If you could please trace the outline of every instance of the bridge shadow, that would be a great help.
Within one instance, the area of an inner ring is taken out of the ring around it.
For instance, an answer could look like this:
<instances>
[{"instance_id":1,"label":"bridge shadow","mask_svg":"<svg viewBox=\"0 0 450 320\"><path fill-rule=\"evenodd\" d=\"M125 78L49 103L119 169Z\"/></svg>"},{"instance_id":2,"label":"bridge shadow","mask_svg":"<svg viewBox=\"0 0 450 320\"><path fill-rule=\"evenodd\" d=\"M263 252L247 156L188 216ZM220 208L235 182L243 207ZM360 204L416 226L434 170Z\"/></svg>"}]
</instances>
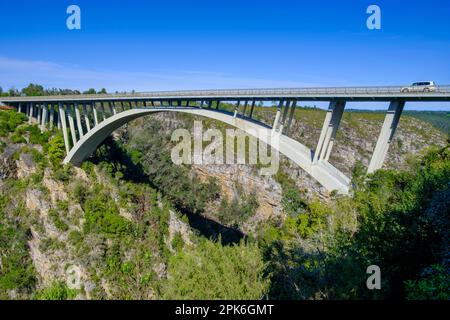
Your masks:
<instances>
[{"instance_id":1,"label":"bridge shadow","mask_svg":"<svg viewBox=\"0 0 450 320\"><path fill-rule=\"evenodd\" d=\"M105 161L111 166L113 174L120 171L123 175L121 179L125 181L136 183L146 184L154 189L159 191L163 196L167 196L162 189L158 187L146 173L142 165L134 162L129 153L124 150L110 135L99 147L93 155L88 159L93 163L98 165ZM215 241L220 239L222 245L227 245L239 243L241 239L245 239L247 236L238 229L225 226L211 219L206 218L199 213L195 213L180 205L175 202L171 202L177 210L188 218L189 224L200 235Z\"/></svg>"}]
</instances>

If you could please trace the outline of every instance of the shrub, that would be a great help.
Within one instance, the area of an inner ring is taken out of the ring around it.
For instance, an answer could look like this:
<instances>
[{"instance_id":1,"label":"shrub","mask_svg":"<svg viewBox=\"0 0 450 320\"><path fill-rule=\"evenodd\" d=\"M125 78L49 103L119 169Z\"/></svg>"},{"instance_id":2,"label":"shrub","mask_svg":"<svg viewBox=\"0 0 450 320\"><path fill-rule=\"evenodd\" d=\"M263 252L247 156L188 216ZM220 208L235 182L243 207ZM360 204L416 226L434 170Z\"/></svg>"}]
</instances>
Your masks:
<instances>
[{"instance_id":1,"label":"shrub","mask_svg":"<svg viewBox=\"0 0 450 320\"><path fill-rule=\"evenodd\" d=\"M77 290L68 288L66 284L67 283L65 283L61 281L55 281L52 285L48 287L37 293L35 298L38 300L66 300L73 299L75 298L77 294Z\"/></svg>"},{"instance_id":2,"label":"shrub","mask_svg":"<svg viewBox=\"0 0 450 320\"><path fill-rule=\"evenodd\" d=\"M63 160L64 159L66 150L65 151L65 146L63 138L61 134L57 134L50 140L48 148L48 155L50 160L54 167L60 167Z\"/></svg>"}]
</instances>

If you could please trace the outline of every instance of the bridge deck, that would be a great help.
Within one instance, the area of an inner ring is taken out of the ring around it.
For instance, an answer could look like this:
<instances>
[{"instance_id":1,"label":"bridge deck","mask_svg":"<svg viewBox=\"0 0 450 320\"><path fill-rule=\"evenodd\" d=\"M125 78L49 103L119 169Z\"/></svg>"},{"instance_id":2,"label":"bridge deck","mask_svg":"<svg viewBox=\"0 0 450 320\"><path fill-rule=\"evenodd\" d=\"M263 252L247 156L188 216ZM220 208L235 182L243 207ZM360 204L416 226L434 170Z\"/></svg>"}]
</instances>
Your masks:
<instances>
[{"instance_id":1,"label":"bridge deck","mask_svg":"<svg viewBox=\"0 0 450 320\"><path fill-rule=\"evenodd\" d=\"M36 102L44 102L63 101L67 102L76 101L80 102L97 101L118 101L159 100L163 99L168 100L183 98L185 100L222 100L253 99L267 101L287 98L308 101L326 101L335 100L358 101L390 101L394 100L413 101L450 101L450 86L436 86L436 91L430 92L402 92L403 87L399 86L381 87L353 87L319 88L291 88L269 89L237 89L215 90L194 90L172 91L163 91L132 93L104 94L86 95L88 94L72 95L50 96L18 97L0 97L0 101L5 103Z\"/></svg>"}]
</instances>

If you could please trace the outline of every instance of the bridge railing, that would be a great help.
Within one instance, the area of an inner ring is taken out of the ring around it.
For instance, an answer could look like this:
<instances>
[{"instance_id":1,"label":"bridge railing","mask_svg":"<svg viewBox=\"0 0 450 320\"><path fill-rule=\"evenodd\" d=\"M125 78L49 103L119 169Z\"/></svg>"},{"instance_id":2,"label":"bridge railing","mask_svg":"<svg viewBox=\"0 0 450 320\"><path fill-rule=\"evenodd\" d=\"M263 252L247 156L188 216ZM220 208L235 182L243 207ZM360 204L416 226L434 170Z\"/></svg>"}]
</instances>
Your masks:
<instances>
[{"instance_id":1,"label":"bridge railing","mask_svg":"<svg viewBox=\"0 0 450 320\"><path fill-rule=\"evenodd\" d=\"M276 96L283 95L317 95L350 94L397 94L402 93L402 89L408 86L381 86L379 87L350 87L310 88L282 88L254 89L233 89L211 90L192 90L170 91L147 92L118 94L111 94L114 96L145 96L149 97L176 96L182 96L186 97L193 96L266 96L274 95ZM433 92L446 94L450 93L450 86L437 86ZM402 94L417 94L417 92L405 92Z\"/></svg>"},{"instance_id":2,"label":"bridge railing","mask_svg":"<svg viewBox=\"0 0 450 320\"><path fill-rule=\"evenodd\" d=\"M365 96L375 95L398 96L411 96L429 94L435 94L450 95L450 85L445 85L436 87L431 93L415 92L402 92L402 89L409 86L348 87L337 87L295 88L278 88L256 89L235 89L203 90L189 90L167 91L141 92L109 93L111 94L87 94L73 95L51 96L52 101L60 97L65 100L90 99L102 99L106 100L109 98L167 98L190 97L273 97L282 97L309 96L313 97L316 95L329 96L331 97L339 95L346 96L356 95ZM4 97L3 101L13 100L18 97ZM46 98L37 96L35 100L41 100ZM30 98L25 96L22 98Z\"/></svg>"}]
</instances>

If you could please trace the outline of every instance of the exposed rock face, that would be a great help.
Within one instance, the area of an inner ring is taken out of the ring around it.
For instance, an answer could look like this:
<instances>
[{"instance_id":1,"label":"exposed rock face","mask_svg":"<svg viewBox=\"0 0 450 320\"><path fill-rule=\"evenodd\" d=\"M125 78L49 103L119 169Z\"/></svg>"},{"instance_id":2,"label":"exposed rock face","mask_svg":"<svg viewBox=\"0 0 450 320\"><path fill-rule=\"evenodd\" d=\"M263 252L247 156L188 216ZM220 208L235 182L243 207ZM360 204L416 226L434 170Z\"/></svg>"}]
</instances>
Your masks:
<instances>
[{"instance_id":1,"label":"exposed rock face","mask_svg":"<svg viewBox=\"0 0 450 320\"><path fill-rule=\"evenodd\" d=\"M25 178L36 172L36 165L33 160L32 155L28 153L23 153L21 154L20 154L19 158L16 162L17 168L17 178L20 179Z\"/></svg>"},{"instance_id":2,"label":"exposed rock face","mask_svg":"<svg viewBox=\"0 0 450 320\"><path fill-rule=\"evenodd\" d=\"M221 189L221 196L229 201L236 197L240 196L236 187L236 183L242 186L246 194L254 194L258 202L259 206L255 213L243 227L244 230L254 227L257 224L268 219L282 216L281 202L282 192L281 186L272 177L259 175L255 168L247 165L225 165L193 165L192 169L199 178L203 181L207 181L208 178L213 177L217 179L217 182ZM209 208L210 212L205 212L206 216L214 217L213 211L217 209L217 203Z\"/></svg>"},{"instance_id":3,"label":"exposed rock face","mask_svg":"<svg viewBox=\"0 0 450 320\"><path fill-rule=\"evenodd\" d=\"M169 224L168 228L169 234L166 242L169 248L174 249L171 245L173 239L176 234L180 234L182 238L185 245L191 246L192 242L191 238L192 232L189 225L180 220L175 213L171 209L169 212L170 215L169 220Z\"/></svg>"}]
</instances>

